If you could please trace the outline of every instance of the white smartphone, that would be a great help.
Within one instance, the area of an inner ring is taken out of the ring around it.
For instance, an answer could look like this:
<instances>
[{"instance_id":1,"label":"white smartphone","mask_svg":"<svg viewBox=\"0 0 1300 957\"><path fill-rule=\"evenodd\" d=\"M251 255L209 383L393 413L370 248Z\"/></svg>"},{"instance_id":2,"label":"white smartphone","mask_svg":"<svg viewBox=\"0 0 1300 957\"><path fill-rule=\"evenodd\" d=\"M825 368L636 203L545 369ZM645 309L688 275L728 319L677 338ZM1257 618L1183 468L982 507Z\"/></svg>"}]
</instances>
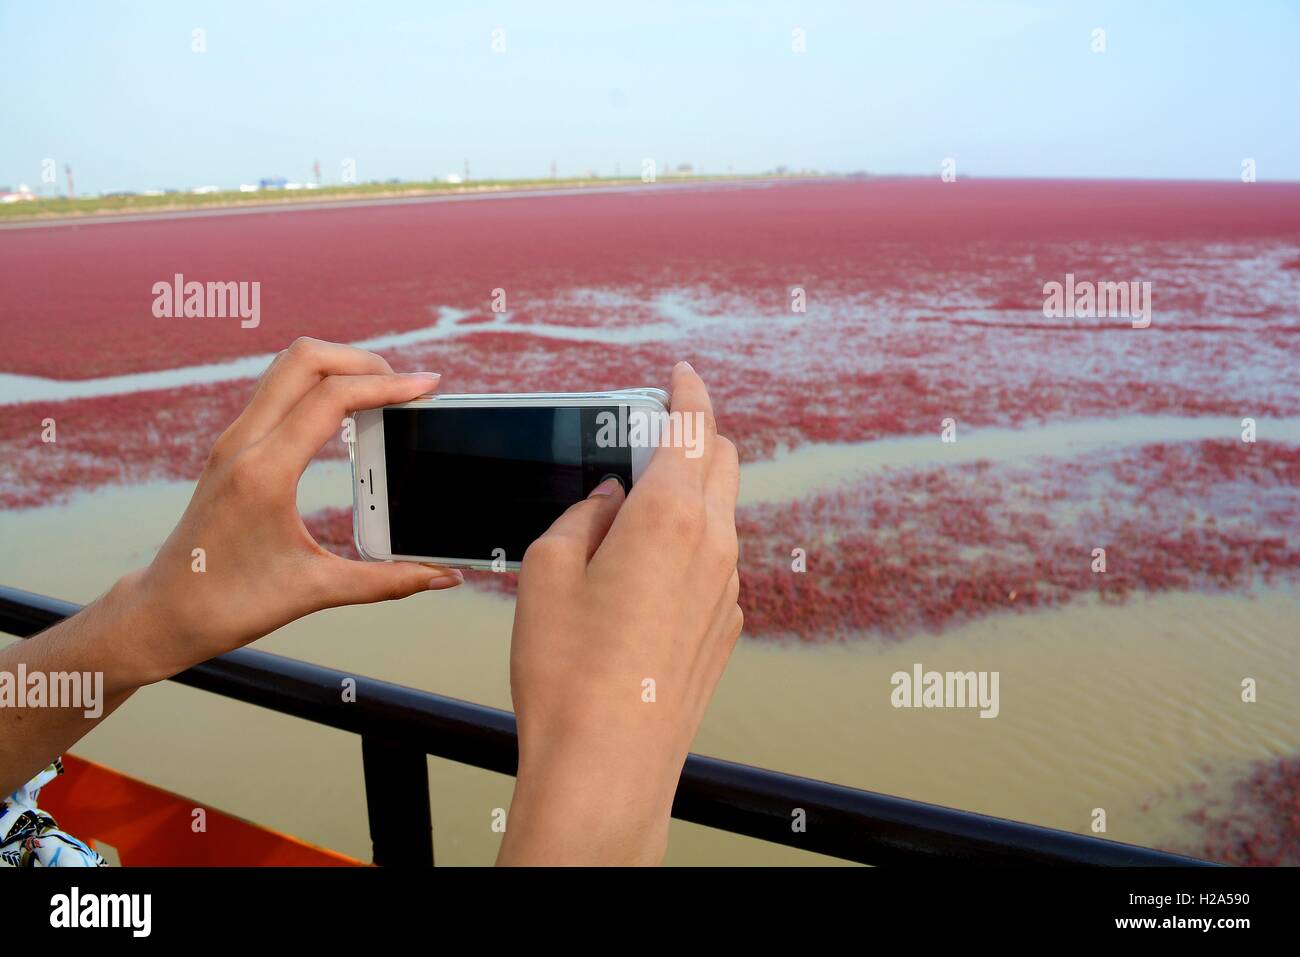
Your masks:
<instances>
[{"instance_id":1,"label":"white smartphone","mask_svg":"<svg viewBox=\"0 0 1300 957\"><path fill-rule=\"evenodd\" d=\"M651 444L631 439L628 423L665 414L668 395L661 390L648 388L596 393L469 395L434 395L397 405L354 413L351 452L354 501L354 535L359 554L367 560L413 560L477 569L518 570L526 548L570 505L586 497L602 480L615 475L629 492L646 468L654 449Z\"/></svg>"}]
</instances>

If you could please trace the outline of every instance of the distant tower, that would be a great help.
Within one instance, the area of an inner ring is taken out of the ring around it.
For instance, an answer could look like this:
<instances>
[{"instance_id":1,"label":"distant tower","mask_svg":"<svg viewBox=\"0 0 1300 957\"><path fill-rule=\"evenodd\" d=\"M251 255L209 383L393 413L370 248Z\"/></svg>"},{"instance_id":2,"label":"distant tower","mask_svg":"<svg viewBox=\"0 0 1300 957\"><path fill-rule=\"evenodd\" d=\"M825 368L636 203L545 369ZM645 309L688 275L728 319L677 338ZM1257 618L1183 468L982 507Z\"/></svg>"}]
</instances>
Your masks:
<instances>
[{"instance_id":1,"label":"distant tower","mask_svg":"<svg viewBox=\"0 0 1300 957\"><path fill-rule=\"evenodd\" d=\"M75 199L75 194L73 172L71 169L70 164L65 164L65 169L68 187L68 195L69 199Z\"/></svg>"},{"instance_id":2,"label":"distant tower","mask_svg":"<svg viewBox=\"0 0 1300 957\"><path fill-rule=\"evenodd\" d=\"M319 160L318 159L314 162L313 171L316 184L319 186L321 182L321 172Z\"/></svg>"},{"instance_id":3,"label":"distant tower","mask_svg":"<svg viewBox=\"0 0 1300 957\"><path fill-rule=\"evenodd\" d=\"M463 181L467 183L470 181L470 168L468 159L464 159L463 176Z\"/></svg>"}]
</instances>

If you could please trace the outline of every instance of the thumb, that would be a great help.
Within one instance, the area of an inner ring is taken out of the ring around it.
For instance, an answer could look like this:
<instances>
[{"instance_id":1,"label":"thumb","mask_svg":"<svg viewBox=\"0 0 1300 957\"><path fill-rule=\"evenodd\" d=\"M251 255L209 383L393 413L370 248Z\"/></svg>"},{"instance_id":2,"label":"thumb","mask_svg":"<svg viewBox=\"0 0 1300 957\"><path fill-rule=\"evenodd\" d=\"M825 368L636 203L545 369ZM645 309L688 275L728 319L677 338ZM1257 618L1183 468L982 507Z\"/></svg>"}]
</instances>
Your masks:
<instances>
[{"instance_id":1,"label":"thumb","mask_svg":"<svg viewBox=\"0 0 1300 957\"><path fill-rule=\"evenodd\" d=\"M575 558L580 556L584 566L593 556L603 540L625 498L623 486L619 479L611 476L603 481L590 493L586 499L571 506L554 522L543 538L562 541L572 548Z\"/></svg>"},{"instance_id":2,"label":"thumb","mask_svg":"<svg viewBox=\"0 0 1300 957\"><path fill-rule=\"evenodd\" d=\"M464 578L459 570L432 564L427 565L410 562L372 562L347 560L336 556L327 559L329 570L327 575L329 603L331 607L399 599L427 590L442 590L463 584Z\"/></svg>"}]
</instances>

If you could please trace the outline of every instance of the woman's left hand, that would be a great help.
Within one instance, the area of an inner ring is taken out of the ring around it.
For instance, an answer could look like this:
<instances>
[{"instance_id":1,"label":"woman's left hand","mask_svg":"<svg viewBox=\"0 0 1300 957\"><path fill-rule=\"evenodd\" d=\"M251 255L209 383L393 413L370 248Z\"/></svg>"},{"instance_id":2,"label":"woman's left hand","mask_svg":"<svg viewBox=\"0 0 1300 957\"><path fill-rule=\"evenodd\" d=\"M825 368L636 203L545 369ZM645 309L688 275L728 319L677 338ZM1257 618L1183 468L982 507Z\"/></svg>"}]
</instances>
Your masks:
<instances>
[{"instance_id":1,"label":"woman's left hand","mask_svg":"<svg viewBox=\"0 0 1300 957\"><path fill-rule=\"evenodd\" d=\"M351 561L332 554L313 541L296 508L297 483L309 462L327 441L341 436L342 421L352 411L408 401L435 389L439 376L427 373L395 374L383 357L352 347L302 337L279 355L263 375L246 409L215 443L187 510L151 564L122 583L147 612L151 626L128 638L125 651L140 670L140 684L160 679L250 642L298 618L327 607L403 598L421 591L453 587L464 581L458 570L416 563Z\"/></svg>"}]
</instances>

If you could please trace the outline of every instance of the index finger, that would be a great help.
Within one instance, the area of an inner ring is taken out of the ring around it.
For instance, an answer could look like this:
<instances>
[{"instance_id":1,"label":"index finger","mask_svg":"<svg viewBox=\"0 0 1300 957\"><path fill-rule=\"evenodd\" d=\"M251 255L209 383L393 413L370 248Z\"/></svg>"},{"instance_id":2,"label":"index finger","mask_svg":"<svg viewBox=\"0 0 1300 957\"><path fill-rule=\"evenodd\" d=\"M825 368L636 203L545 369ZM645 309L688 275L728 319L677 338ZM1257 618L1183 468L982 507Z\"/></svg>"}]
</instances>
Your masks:
<instances>
[{"instance_id":1,"label":"index finger","mask_svg":"<svg viewBox=\"0 0 1300 957\"><path fill-rule=\"evenodd\" d=\"M337 431L344 416L354 411L407 402L433 391L440 377L430 372L379 375L333 375L327 377L309 391L262 443L273 457L276 465L297 477L304 471L312 458Z\"/></svg>"},{"instance_id":2,"label":"index finger","mask_svg":"<svg viewBox=\"0 0 1300 957\"><path fill-rule=\"evenodd\" d=\"M243 445L250 445L267 435L297 404L307 393L326 377L333 375L391 375L393 370L382 356L351 346L301 336L287 349L278 354L261 378L247 407L230 428L239 436Z\"/></svg>"},{"instance_id":3,"label":"index finger","mask_svg":"<svg viewBox=\"0 0 1300 957\"><path fill-rule=\"evenodd\" d=\"M661 481L671 477L683 479L701 488L707 474L711 450L716 437L716 423L710 396L704 383L689 362L681 361L673 368L671 381L670 418L671 427L663 432L661 443L656 449L646 470L645 478Z\"/></svg>"}]
</instances>

